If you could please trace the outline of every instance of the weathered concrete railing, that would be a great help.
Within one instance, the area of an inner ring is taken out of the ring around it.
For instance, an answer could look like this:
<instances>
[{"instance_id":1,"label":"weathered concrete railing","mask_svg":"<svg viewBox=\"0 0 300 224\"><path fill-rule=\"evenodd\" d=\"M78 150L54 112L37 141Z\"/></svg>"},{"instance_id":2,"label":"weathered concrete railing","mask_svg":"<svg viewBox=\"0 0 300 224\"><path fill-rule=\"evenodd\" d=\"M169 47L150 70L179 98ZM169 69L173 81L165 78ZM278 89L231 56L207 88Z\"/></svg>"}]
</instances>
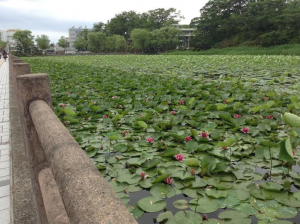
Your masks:
<instances>
[{"instance_id":1,"label":"weathered concrete railing","mask_svg":"<svg viewBox=\"0 0 300 224\"><path fill-rule=\"evenodd\" d=\"M12 62L11 71L14 77L23 129L23 136L25 140L26 152L29 162L32 167L32 182L35 189L36 199L39 209L40 223L78 223L91 224L106 223L133 224L137 223L133 217L117 196L109 185L75 140L53 112L52 107L48 76L45 74L29 74L23 73L28 71L30 65L23 63L14 63L14 61L19 62L12 58Z\"/></svg>"}]
</instances>

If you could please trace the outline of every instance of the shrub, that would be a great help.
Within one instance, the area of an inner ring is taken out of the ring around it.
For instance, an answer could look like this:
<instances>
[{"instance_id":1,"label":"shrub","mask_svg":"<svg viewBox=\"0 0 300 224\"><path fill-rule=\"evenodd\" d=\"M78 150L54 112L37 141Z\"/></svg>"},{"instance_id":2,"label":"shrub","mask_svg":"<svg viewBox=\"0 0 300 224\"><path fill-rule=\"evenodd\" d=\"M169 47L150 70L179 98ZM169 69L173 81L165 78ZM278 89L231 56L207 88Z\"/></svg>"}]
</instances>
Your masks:
<instances>
[{"instance_id":1,"label":"shrub","mask_svg":"<svg viewBox=\"0 0 300 224\"><path fill-rule=\"evenodd\" d=\"M259 36L260 44L263 47L271 47L269 46L284 44L288 42L288 38L285 32L273 31L270 32Z\"/></svg>"}]
</instances>

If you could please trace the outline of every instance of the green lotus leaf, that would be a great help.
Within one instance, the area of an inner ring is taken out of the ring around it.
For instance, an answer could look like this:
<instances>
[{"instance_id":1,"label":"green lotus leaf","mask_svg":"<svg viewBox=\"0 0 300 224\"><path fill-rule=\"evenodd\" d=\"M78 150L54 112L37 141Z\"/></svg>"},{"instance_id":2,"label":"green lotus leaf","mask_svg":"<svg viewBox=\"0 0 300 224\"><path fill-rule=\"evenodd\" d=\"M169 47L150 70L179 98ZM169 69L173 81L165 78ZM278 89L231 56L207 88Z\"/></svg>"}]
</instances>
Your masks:
<instances>
[{"instance_id":1,"label":"green lotus leaf","mask_svg":"<svg viewBox=\"0 0 300 224\"><path fill-rule=\"evenodd\" d=\"M121 200L123 204L127 204L130 200L129 195L124 193L117 193L117 195Z\"/></svg>"},{"instance_id":2,"label":"green lotus leaf","mask_svg":"<svg viewBox=\"0 0 300 224\"><path fill-rule=\"evenodd\" d=\"M206 189L205 192L206 195L211 198L226 198L228 196L228 192L223 190L210 189Z\"/></svg>"},{"instance_id":3,"label":"green lotus leaf","mask_svg":"<svg viewBox=\"0 0 300 224\"><path fill-rule=\"evenodd\" d=\"M116 181L113 181L109 182L109 183L111 187L112 187L115 192L119 192L123 191L128 188L128 184L126 183L119 183Z\"/></svg>"},{"instance_id":4,"label":"green lotus leaf","mask_svg":"<svg viewBox=\"0 0 300 224\"><path fill-rule=\"evenodd\" d=\"M188 210L186 211L180 211L175 214L175 219L177 223L188 224L201 224L202 222L203 221L201 216L197 213Z\"/></svg>"},{"instance_id":5,"label":"green lotus leaf","mask_svg":"<svg viewBox=\"0 0 300 224\"><path fill-rule=\"evenodd\" d=\"M177 154L179 154L179 150L178 149L170 148L166 149L168 150L162 151L164 152L160 155L163 157L171 157Z\"/></svg>"},{"instance_id":6,"label":"green lotus leaf","mask_svg":"<svg viewBox=\"0 0 300 224\"><path fill-rule=\"evenodd\" d=\"M139 126L145 129L149 126L143 121L138 121Z\"/></svg>"},{"instance_id":7,"label":"green lotus leaf","mask_svg":"<svg viewBox=\"0 0 300 224\"><path fill-rule=\"evenodd\" d=\"M159 223L170 224L176 224L174 217L172 213L173 212L168 211L166 212L160 213L157 218L157 220Z\"/></svg>"},{"instance_id":8,"label":"green lotus leaf","mask_svg":"<svg viewBox=\"0 0 300 224\"><path fill-rule=\"evenodd\" d=\"M218 208L218 204L210 199L206 198L201 198L199 199L192 199L189 203L191 211L192 210L197 212L206 213L210 213L215 212Z\"/></svg>"},{"instance_id":9,"label":"green lotus leaf","mask_svg":"<svg viewBox=\"0 0 300 224\"><path fill-rule=\"evenodd\" d=\"M164 202L161 198L153 197L147 197L140 199L137 203L137 205L143 210L147 212L157 212L161 210L166 206L166 202Z\"/></svg>"},{"instance_id":10,"label":"green lotus leaf","mask_svg":"<svg viewBox=\"0 0 300 224\"><path fill-rule=\"evenodd\" d=\"M261 184L260 182L260 187L267 190L272 191L278 191L278 192L283 189L282 185L278 184L274 182L262 182Z\"/></svg>"},{"instance_id":11,"label":"green lotus leaf","mask_svg":"<svg viewBox=\"0 0 300 224\"><path fill-rule=\"evenodd\" d=\"M168 198L173 197L176 193L175 189L171 186L166 184L160 183L158 184L156 184L151 188L150 193L154 196L158 198Z\"/></svg>"},{"instance_id":12,"label":"green lotus leaf","mask_svg":"<svg viewBox=\"0 0 300 224\"><path fill-rule=\"evenodd\" d=\"M282 120L288 125L292 127L300 127L300 117L297 116L297 115L287 112L282 115L281 116Z\"/></svg>"},{"instance_id":13,"label":"green lotus leaf","mask_svg":"<svg viewBox=\"0 0 300 224\"><path fill-rule=\"evenodd\" d=\"M152 168L158 165L161 161L158 159L154 159L150 160L142 164L142 166L143 170L147 170Z\"/></svg>"},{"instance_id":14,"label":"green lotus leaf","mask_svg":"<svg viewBox=\"0 0 300 224\"><path fill-rule=\"evenodd\" d=\"M173 202L173 206L178 209L185 210L183 209L188 209L189 205L188 207L188 201L183 199L179 199L181 200L177 200Z\"/></svg>"},{"instance_id":15,"label":"green lotus leaf","mask_svg":"<svg viewBox=\"0 0 300 224\"><path fill-rule=\"evenodd\" d=\"M291 162L294 161L293 151L292 148L291 143L289 138L286 140L284 140L280 142L280 148L279 159L287 162Z\"/></svg>"},{"instance_id":16,"label":"green lotus leaf","mask_svg":"<svg viewBox=\"0 0 300 224\"><path fill-rule=\"evenodd\" d=\"M168 177L170 176L170 173L166 173L166 174L161 175L152 181L152 184L158 183L163 181Z\"/></svg>"},{"instance_id":17,"label":"green lotus leaf","mask_svg":"<svg viewBox=\"0 0 300 224\"><path fill-rule=\"evenodd\" d=\"M232 219L230 220L245 218L249 217L249 215L240 211L233 211L229 210L231 211L224 211L220 213L219 212L218 218L223 219Z\"/></svg>"},{"instance_id":18,"label":"green lotus leaf","mask_svg":"<svg viewBox=\"0 0 300 224\"><path fill-rule=\"evenodd\" d=\"M130 212L133 216L136 220L137 219L141 217L144 213L145 212L136 205L126 205Z\"/></svg>"},{"instance_id":19,"label":"green lotus leaf","mask_svg":"<svg viewBox=\"0 0 300 224\"><path fill-rule=\"evenodd\" d=\"M153 186L152 181L150 178L148 178L141 180L139 183L139 185L143 188L147 188L145 189L150 188Z\"/></svg>"},{"instance_id":20,"label":"green lotus leaf","mask_svg":"<svg viewBox=\"0 0 300 224\"><path fill-rule=\"evenodd\" d=\"M189 158L191 159L186 159L185 163L186 163L187 166L199 166L200 163L198 159L194 158Z\"/></svg>"}]
</instances>

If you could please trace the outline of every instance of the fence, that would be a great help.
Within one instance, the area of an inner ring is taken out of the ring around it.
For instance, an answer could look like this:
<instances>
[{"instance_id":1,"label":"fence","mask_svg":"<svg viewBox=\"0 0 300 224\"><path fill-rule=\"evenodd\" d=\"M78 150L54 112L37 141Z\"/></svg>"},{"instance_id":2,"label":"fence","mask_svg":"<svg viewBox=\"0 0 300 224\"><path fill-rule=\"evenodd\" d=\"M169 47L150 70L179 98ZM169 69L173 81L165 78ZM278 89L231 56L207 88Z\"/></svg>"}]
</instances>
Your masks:
<instances>
[{"instance_id":1,"label":"fence","mask_svg":"<svg viewBox=\"0 0 300 224\"><path fill-rule=\"evenodd\" d=\"M70 223L95 224L104 223L133 224L137 223L136 221L88 157L54 113L52 109L52 105L48 75L46 74L30 74L30 66L14 56L11 56L9 69L13 79L20 114L22 130L25 146L25 152L31 171L31 179L39 219L39 223L45 224L50 223L61 224Z\"/></svg>"}]
</instances>

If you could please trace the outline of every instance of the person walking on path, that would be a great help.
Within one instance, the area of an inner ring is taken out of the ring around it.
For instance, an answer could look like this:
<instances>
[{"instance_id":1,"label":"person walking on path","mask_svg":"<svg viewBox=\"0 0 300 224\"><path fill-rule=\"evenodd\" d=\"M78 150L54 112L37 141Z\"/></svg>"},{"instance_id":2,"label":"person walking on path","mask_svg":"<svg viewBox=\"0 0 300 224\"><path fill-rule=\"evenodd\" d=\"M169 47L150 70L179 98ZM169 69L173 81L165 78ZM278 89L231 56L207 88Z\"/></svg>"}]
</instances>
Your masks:
<instances>
[{"instance_id":1,"label":"person walking on path","mask_svg":"<svg viewBox=\"0 0 300 224\"><path fill-rule=\"evenodd\" d=\"M2 54L5 61L6 61L6 60L8 56L7 57L7 52L4 50Z\"/></svg>"}]
</instances>

